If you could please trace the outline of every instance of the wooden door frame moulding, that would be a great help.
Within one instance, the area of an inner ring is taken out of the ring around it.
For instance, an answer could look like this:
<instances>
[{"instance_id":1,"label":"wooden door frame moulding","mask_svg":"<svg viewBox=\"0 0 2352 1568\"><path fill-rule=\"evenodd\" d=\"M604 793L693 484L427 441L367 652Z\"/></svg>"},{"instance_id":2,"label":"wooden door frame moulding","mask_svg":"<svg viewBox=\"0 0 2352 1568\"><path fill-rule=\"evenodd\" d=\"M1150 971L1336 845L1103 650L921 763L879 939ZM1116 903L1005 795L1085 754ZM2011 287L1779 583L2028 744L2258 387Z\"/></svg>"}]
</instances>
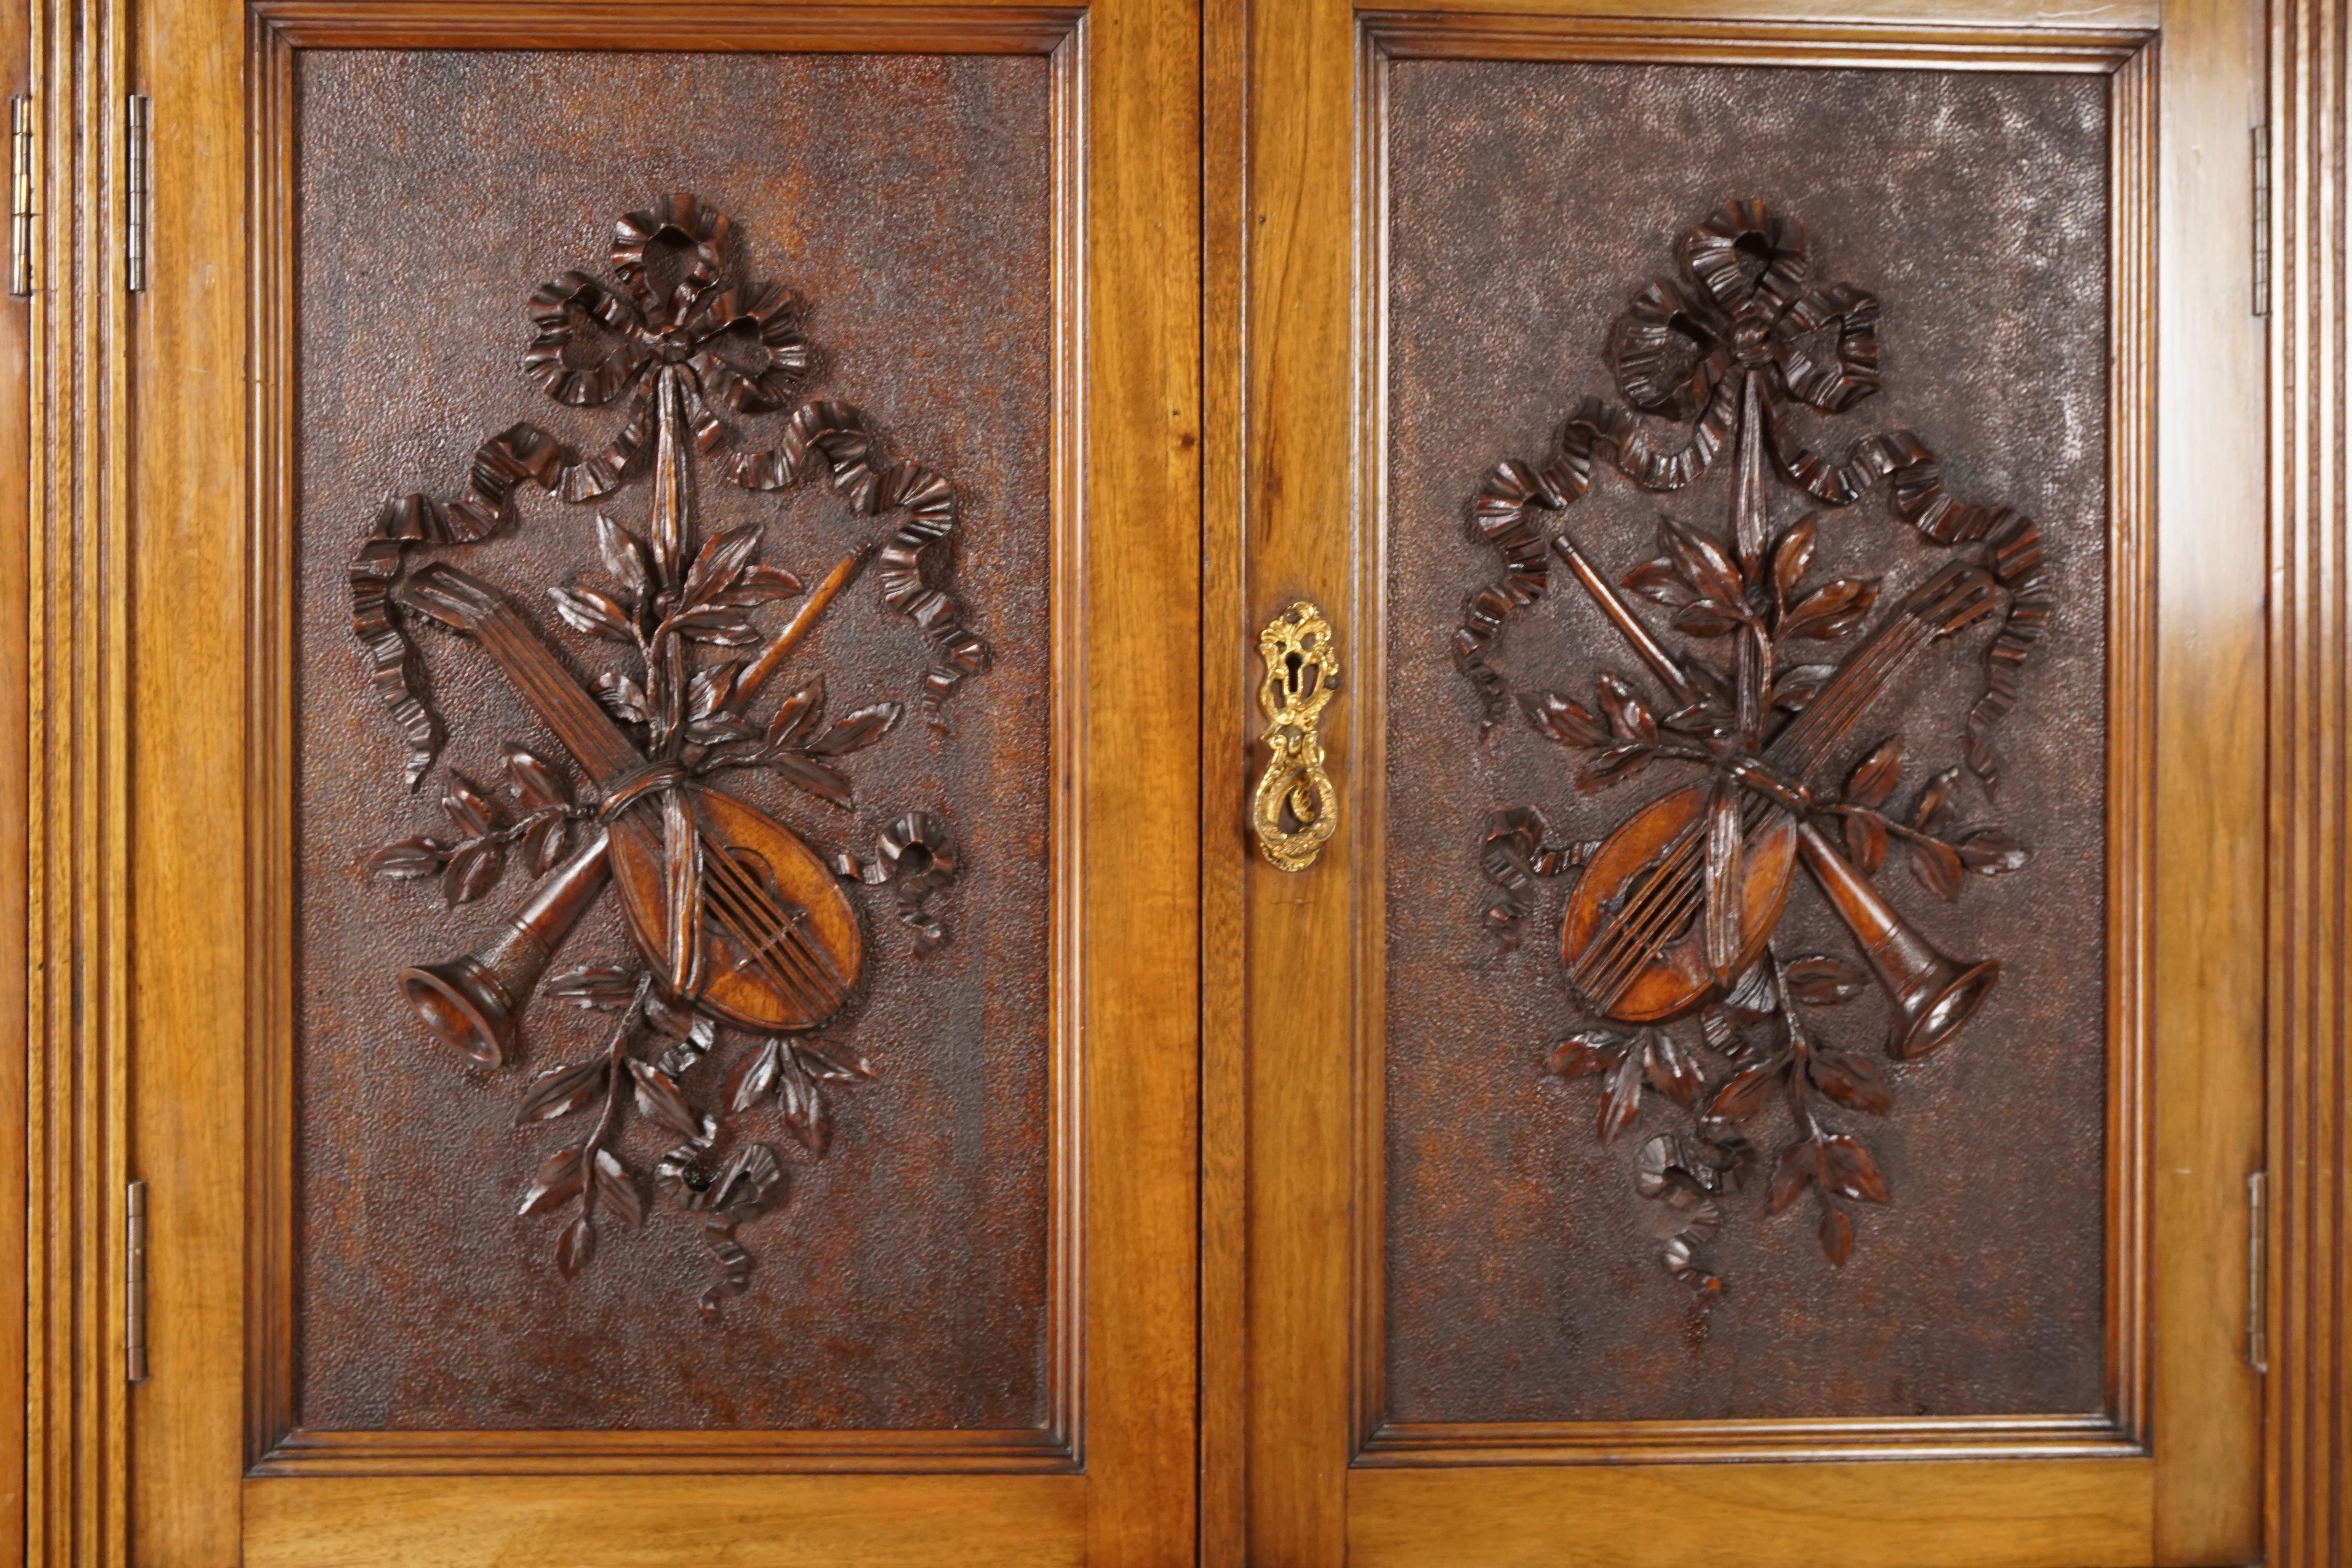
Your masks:
<instances>
[{"instance_id":1,"label":"wooden door frame moulding","mask_svg":"<svg viewBox=\"0 0 2352 1568\"><path fill-rule=\"evenodd\" d=\"M296 1144L294 672L296 328L295 71L303 50L433 47L479 49L585 43L598 48L821 52L970 53L1044 56L1050 69L1053 417L1048 476L1055 732L1073 749L1051 763L1056 781L1068 777L1086 749L1082 689L1085 553L1082 486L1087 26L1082 9L904 7L883 16L849 7L714 6L683 27L647 7L504 5L490 13L449 0L258 0L251 5L247 74L251 148L252 600L247 710L248 1111L247 1474L255 1477L545 1474L736 1474L793 1470L1052 1474L1083 1466L1083 1140L1079 1022L1087 1011L1080 937L1082 792L1055 790L1047 972L1051 977L1046 1424L1035 1429L857 1431L552 1430L328 1431L298 1426Z\"/></svg>"},{"instance_id":2,"label":"wooden door frame moulding","mask_svg":"<svg viewBox=\"0 0 2352 1568\"><path fill-rule=\"evenodd\" d=\"M2331 1568L2352 1551L2352 1479L2344 1457L2352 1436L2352 1280L2344 1265L2352 1157L2347 1152L2352 1036L2346 1016L2352 940L2345 902L2352 845L2352 782L2347 782L2348 620L2346 413L2351 399L2342 321L2347 300L2346 183L2347 8L2343 0L2274 0L2269 14L2268 123L2273 186L2268 239L2273 268L2268 366L2271 625L2269 648L2269 1110L2268 1346L2270 1368L2264 1510L2267 1559L2280 1568Z\"/></svg>"},{"instance_id":3,"label":"wooden door frame moulding","mask_svg":"<svg viewBox=\"0 0 2352 1568\"><path fill-rule=\"evenodd\" d=\"M1912 24L1833 27L1758 22L1358 12L1359 278L1359 447L1371 480L1361 489L1360 576L1352 595L1365 650L1358 664L1360 777L1385 777L1388 509L1388 66L1397 59L2087 73L2109 79L2107 575L2107 833L2105 1407L2098 1411L1941 1418L1399 1423L1386 1420L1384 1310L1384 795L1360 789L1354 818L1359 865L1355 1083L1358 1088L1352 1247L1355 1466L1380 1467L1744 1459L2131 1458L2146 1455L2149 1295L2147 938L2152 841L2154 587L2152 261L2156 242L2156 34L2141 29L2019 29Z\"/></svg>"},{"instance_id":4,"label":"wooden door frame moulding","mask_svg":"<svg viewBox=\"0 0 2352 1568\"><path fill-rule=\"evenodd\" d=\"M131 988L125 963L135 897L129 879L130 563L127 340L131 325L117 248L92 242L87 225L115 234L123 175L119 138L86 135L85 102L119 105L127 72L127 0L23 0L0 33L25 51L23 81L35 112L35 292L21 321L26 431L0 448L24 457L23 536L22 659L10 657L8 710L23 716L24 859L0 868L24 920L26 970L10 986L26 1009L22 1076L8 1075L25 1097L1 1114L13 1186L23 1172L22 1284L22 1368L26 1376L18 1503L24 1563L58 1565L119 1561L124 1550L126 1415L121 1291Z\"/></svg>"}]
</instances>

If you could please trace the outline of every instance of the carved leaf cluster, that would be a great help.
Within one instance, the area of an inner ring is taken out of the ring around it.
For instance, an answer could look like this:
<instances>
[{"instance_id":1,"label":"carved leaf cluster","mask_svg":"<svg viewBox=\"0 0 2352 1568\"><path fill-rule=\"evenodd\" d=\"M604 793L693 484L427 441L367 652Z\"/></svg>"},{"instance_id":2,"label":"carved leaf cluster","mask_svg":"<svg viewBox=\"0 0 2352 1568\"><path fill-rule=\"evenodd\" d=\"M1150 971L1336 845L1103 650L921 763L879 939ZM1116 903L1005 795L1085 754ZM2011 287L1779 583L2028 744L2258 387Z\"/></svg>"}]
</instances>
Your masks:
<instances>
[{"instance_id":1,"label":"carved leaf cluster","mask_svg":"<svg viewBox=\"0 0 2352 1568\"><path fill-rule=\"evenodd\" d=\"M414 837L378 848L365 861L368 870L395 879L437 879L446 908L477 900L498 886L511 858L520 859L533 878L543 876L561 861L570 843L570 823L581 814L563 773L519 745L509 744L503 756L511 809L462 774L451 772L441 805L457 835L454 837Z\"/></svg>"}]
</instances>

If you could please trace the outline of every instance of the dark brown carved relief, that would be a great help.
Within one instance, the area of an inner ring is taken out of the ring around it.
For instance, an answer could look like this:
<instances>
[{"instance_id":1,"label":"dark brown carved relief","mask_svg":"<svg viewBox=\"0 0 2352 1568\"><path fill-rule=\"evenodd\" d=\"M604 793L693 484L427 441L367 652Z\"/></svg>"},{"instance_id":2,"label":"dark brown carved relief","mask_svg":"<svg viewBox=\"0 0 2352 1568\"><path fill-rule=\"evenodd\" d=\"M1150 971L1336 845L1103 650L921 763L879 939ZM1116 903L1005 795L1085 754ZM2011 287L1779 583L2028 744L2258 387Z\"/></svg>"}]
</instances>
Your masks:
<instances>
[{"instance_id":1,"label":"dark brown carved relief","mask_svg":"<svg viewBox=\"0 0 2352 1568\"><path fill-rule=\"evenodd\" d=\"M832 1125L824 1086L873 1076L863 1055L816 1038L859 986L864 945L857 915L830 877L866 880L856 857L840 851L830 868L800 836L714 782L723 770L761 768L842 811L856 804L845 759L885 739L903 710L886 699L826 721L824 673L814 672L761 720L752 707L865 561L866 550L843 557L788 618L763 631L753 613L803 595L801 578L760 560L762 526L748 522L705 539L696 513L697 458L730 434L714 403L741 417L785 411L810 361L797 298L772 281L730 289L730 220L682 192L618 220L610 261L627 295L572 270L533 293L524 372L558 403L597 407L634 390L626 425L593 458L524 423L484 444L466 494L446 504L417 491L385 500L352 574L353 630L408 741L411 787L428 776L444 732L409 628L433 623L474 641L558 740L593 798L580 802L564 766L510 745L503 757L512 808L453 772L441 803L460 837L414 836L377 849L368 865L395 879L435 879L451 909L488 895L513 859L543 883L487 948L401 972L400 987L428 1030L485 1068L503 1068L519 1047L519 1014L572 928L612 882L635 948L628 963L577 965L548 982L551 995L620 1017L600 1056L540 1068L520 1097L518 1122L591 1121L539 1165L520 1211L564 1218L553 1256L567 1278L593 1257L599 1210L635 1226L646 1217L642 1179L617 1152L625 1106L681 1141L660 1158L656 1186L677 1208L698 1214L721 1273L701 1307L747 1286L752 1258L735 1237L785 1178L775 1150L734 1130L730 1119L780 1099L786 1130L814 1157L825 1152ZM938 653L925 689L934 705L987 658L923 558L952 537L957 504L950 483L910 458L884 463L863 414L837 402L791 405L778 447L728 458L725 479L752 490L779 490L820 468L857 515L909 514L881 552L882 598L921 626ZM595 576L541 587L562 621L581 635L621 646L627 664L583 687L507 595L442 559L415 565L413 549L478 543L514 521L511 493L527 478L576 504L600 500L643 479L647 516L642 535L597 512ZM955 861L941 818L913 812L885 834L874 879L913 890L923 953L946 939L921 902L950 878ZM713 1111L697 1114L686 1081L728 1029L764 1037L738 1056ZM631 1050L640 1033L667 1043L652 1060ZM588 841L565 859L574 824Z\"/></svg>"},{"instance_id":2,"label":"dark brown carved relief","mask_svg":"<svg viewBox=\"0 0 2352 1568\"><path fill-rule=\"evenodd\" d=\"M1388 1217L1386 1419L1397 1422L1948 1414L2093 1408L2102 1378L2104 356L2104 84L1938 74L1396 62L1391 79ZM1465 497L1464 453L1507 458ZM1431 661L1430 632L1451 624L1451 658Z\"/></svg>"},{"instance_id":3,"label":"dark brown carved relief","mask_svg":"<svg viewBox=\"0 0 2352 1568\"><path fill-rule=\"evenodd\" d=\"M1051 825L1052 75L1045 58L386 52L299 56L299 887L297 1063L299 1425L315 1429L533 1427L1034 1428L1050 1421ZM388 493L360 549L353 562L353 500Z\"/></svg>"},{"instance_id":4,"label":"dark brown carved relief","mask_svg":"<svg viewBox=\"0 0 2352 1568\"><path fill-rule=\"evenodd\" d=\"M1989 617L2000 623L1984 651L1985 688L1967 716L1964 751L1989 802L2000 783L1991 728L2015 704L2020 671L2050 616L2039 525L2006 507L1962 504L1946 491L1936 455L1908 428L1863 437L1842 468L1787 438L1788 405L1843 415L1879 389L1878 300L1848 283L1808 287L1811 260L1800 220L1753 199L1726 203L1681 238L1682 273L1644 285L1612 328L1606 357L1632 412L1591 398L1570 418L1542 466L1506 459L1479 489L1477 531L1502 552L1509 575L1473 597L1454 657L1494 717L1510 696L1487 656L1509 609L1541 598L1556 552L1645 673L1597 670L1590 706L1560 689L1517 695L1528 725L1579 757L1578 789L1610 790L1661 763L1684 778L1570 853L1543 847L1544 818L1528 807L1496 813L1486 837L1504 894L1486 917L1506 943L1515 943L1529 877L1578 870L1566 897L1559 952L1590 1024L1561 1039L1548 1061L1554 1077L1601 1079L1597 1134L1606 1143L1636 1121L1646 1084L1690 1113L1686 1127L1651 1135L1638 1155L1638 1188L1680 1215L1663 1245L1666 1269L1703 1293L1724 1288L1701 1259L1722 1220L1722 1201L1769 1170L1769 1213L1812 1195L1822 1252L1842 1266L1854 1247L1852 1205L1887 1203L1888 1184L1868 1145L1837 1111L1889 1114L1890 1077L1865 1054L1831 1043L1809 1014L1852 1001L1875 978L1887 1004L1885 1054L1901 1063L1927 1056L1957 1037L1999 980L1998 961L1958 962L1935 950L1874 885L1892 845L1934 896L1957 900L1970 872L1992 878L2020 869L2029 852L2001 826L1957 820L1959 764L1932 773L1899 813L1891 807L1906 761L1902 731L1882 738L1839 784L1825 769L1851 738L1888 722L1881 701L1911 661ZM1640 489L1668 494L1687 488L1721 454L1733 465L1732 514L1720 532L1659 518L1655 557L1625 572L1621 585L1665 608L1677 651L1549 517L1585 497L1602 456ZM1823 513L1774 529L1769 486L1776 480L1832 509L1853 506L1884 478L1894 514L1956 555L1874 620L1882 580L1811 573ZM1845 926L1853 956L1792 955L1775 939L1798 864ZM1670 451L1634 416L1693 422ZM1802 663L1808 643L1843 649L1833 662ZM1756 1142L1785 1113L1771 1148Z\"/></svg>"}]
</instances>

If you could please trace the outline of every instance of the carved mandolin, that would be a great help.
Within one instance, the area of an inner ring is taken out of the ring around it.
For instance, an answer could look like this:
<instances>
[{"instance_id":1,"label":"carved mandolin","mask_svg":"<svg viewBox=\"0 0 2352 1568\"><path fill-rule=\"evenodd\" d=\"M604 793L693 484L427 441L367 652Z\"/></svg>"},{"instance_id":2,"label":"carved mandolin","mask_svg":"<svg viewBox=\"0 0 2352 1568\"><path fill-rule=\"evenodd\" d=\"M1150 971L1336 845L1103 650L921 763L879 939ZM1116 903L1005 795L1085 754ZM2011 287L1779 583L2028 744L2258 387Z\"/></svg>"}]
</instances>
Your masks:
<instances>
[{"instance_id":1,"label":"carved mandolin","mask_svg":"<svg viewBox=\"0 0 2352 1568\"><path fill-rule=\"evenodd\" d=\"M1696 916L1705 902L1706 843L1716 780L1672 790L1642 807L1603 841L1571 894L1562 931L1561 956L1578 992L1600 1013L1626 1021L1648 1022L1674 1016L1701 1000L1717 981ZM1810 779L1902 670L1927 646L1992 612L1998 586L1982 568L1955 562L1911 594L1766 748L1761 762L1775 777L1797 783ZM1784 805L1753 793L1741 804L1740 938L1734 973L1744 971L1760 958L1787 896L1799 848L1798 822Z\"/></svg>"},{"instance_id":2,"label":"carved mandolin","mask_svg":"<svg viewBox=\"0 0 2352 1568\"><path fill-rule=\"evenodd\" d=\"M745 1027L771 1031L805 1030L821 1024L846 1001L863 960L856 912L820 858L798 837L763 812L688 775L679 763L646 758L499 591L445 563L420 569L396 590L402 605L475 640L604 794L613 871L634 940L657 974L668 975L673 991L694 993L714 1012Z\"/></svg>"}]
</instances>

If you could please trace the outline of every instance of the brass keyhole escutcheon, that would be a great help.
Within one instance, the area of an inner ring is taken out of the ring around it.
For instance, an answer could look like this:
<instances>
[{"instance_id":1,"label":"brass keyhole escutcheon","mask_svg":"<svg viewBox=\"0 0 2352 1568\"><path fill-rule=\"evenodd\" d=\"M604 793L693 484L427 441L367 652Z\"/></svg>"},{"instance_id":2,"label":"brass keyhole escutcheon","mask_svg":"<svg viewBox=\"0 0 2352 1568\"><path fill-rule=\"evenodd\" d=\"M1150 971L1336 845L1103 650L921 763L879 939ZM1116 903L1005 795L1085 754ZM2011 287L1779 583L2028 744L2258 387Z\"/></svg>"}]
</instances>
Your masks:
<instances>
[{"instance_id":1,"label":"brass keyhole escutcheon","mask_svg":"<svg viewBox=\"0 0 2352 1568\"><path fill-rule=\"evenodd\" d=\"M1279 870L1297 873L1311 866L1338 826L1339 804L1336 789L1326 770L1318 729L1321 714L1337 690L1339 669L1331 626L1321 610L1309 600L1294 602L1261 631L1258 647L1266 670L1258 696L1269 723L1263 736L1271 752L1252 797L1252 821L1263 855Z\"/></svg>"}]
</instances>

